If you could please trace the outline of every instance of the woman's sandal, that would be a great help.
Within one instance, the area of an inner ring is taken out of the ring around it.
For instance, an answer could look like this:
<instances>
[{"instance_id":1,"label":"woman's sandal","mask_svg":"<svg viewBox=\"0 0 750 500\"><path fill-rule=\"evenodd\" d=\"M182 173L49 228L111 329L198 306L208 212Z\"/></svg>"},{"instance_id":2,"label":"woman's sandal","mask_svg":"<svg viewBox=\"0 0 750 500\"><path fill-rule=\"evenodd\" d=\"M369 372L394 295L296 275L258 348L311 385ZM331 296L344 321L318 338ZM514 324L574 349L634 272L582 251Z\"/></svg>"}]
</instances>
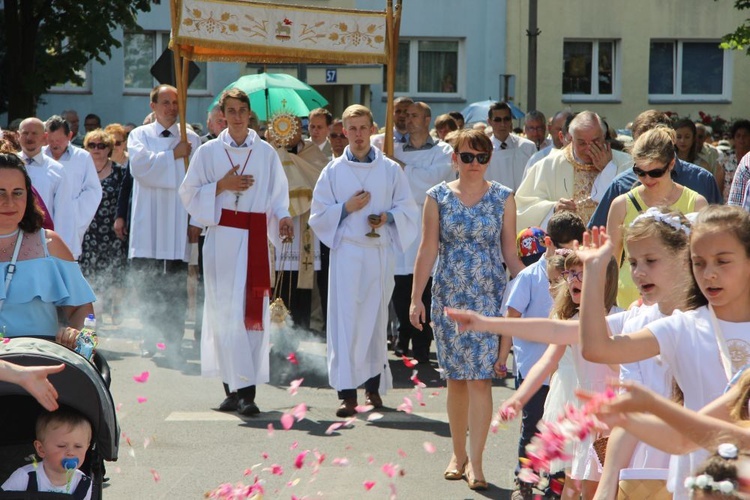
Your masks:
<instances>
[{"instance_id":1,"label":"woman's sandal","mask_svg":"<svg viewBox=\"0 0 750 500\"><path fill-rule=\"evenodd\" d=\"M488 489L488 484L486 480L479 480L473 477L473 470L471 476L467 472L466 477L469 488L474 491L484 491Z\"/></svg>"},{"instance_id":2,"label":"woman's sandal","mask_svg":"<svg viewBox=\"0 0 750 500\"><path fill-rule=\"evenodd\" d=\"M468 456L464 461L463 465L459 468L447 470L444 473L444 478L447 480L459 480L463 479L464 475L468 462Z\"/></svg>"}]
</instances>

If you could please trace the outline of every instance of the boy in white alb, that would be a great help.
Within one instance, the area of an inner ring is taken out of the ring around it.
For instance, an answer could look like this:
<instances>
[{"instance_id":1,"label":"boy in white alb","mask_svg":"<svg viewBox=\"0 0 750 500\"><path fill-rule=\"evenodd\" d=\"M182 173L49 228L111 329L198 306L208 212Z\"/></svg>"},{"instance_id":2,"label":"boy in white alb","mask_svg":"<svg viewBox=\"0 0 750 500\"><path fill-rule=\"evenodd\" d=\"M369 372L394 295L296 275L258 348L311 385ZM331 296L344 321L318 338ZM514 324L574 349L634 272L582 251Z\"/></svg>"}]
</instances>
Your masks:
<instances>
[{"instance_id":1,"label":"boy in white alb","mask_svg":"<svg viewBox=\"0 0 750 500\"><path fill-rule=\"evenodd\" d=\"M336 414L341 418L354 416L357 406L356 387L365 384L366 404L376 407L382 407L380 392L388 388L390 373L387 362L386 334L389 302L394 284L394 251L407 249L417 233L417 209L406 176L397 163L384 157L380 150L370 145L370 137L374 129L370 109L360 105L352 105L343 112L344 130L350 143L341 157L335 159L323 171L314 189L309 224L322 243L330 247L330 278L327 331L327 356L330 385L337 390L342 403Z\"/></svg>"},{"instance_id":2,"label":"boy in white alb","mask_svg":"<svg viewBox=\"0 0 750 500\"><path fill-rule=\"evenodd\" d=\"M92 426L82 414L71 409L60 409L53 412L43 413L38 419L36 425L36 438L34 445L37 455L41 458L40 462L26 465L17 469L1 487L2 491L52 492L70 494L75 500L90 500L92 480L76 467L83 464L92 436Z\"/></svg>"}]
</instances>

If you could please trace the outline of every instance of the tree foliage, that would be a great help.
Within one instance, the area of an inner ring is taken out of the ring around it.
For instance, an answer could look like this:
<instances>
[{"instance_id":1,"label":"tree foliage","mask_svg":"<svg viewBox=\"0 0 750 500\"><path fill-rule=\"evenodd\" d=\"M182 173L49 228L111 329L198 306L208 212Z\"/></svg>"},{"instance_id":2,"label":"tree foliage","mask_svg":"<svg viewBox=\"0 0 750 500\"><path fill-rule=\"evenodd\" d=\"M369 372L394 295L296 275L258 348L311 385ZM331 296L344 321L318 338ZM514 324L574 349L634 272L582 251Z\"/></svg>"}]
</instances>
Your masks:
<instances>
[{"instance_id":1,"label":"tree foliage","mask_svg":"<svg viewBox=\"0 0 750 500\"><path fill-rule=\"evenodd\" d=\"M746 50L746 54L750 55L750 19L745 19L742 25L741 25L732 33L725 35L722 39L721 48L733 50ZM734 8L741 11L750 8L750 0L734 0Z\"/></svg>"},{"instance_id":2,"label":"tree foliage","mask_svg":"<svg viewBox=\"0 0 750 500\"><path fill-rule=\"evenodd\" d=\"M150 0L3 0L4 8L0 14L4 28L0 34L0 76L0 108L8 110L9 120L20 117L33 116L40 96L53 86L67 82L82 83L80 75L75 73L82 70L90 60L105 63L104 57L110 58L112 47L121 47L121 42L112 35L120 27L131 30L138 29L136 18L138 11L150 11Z\"/></svg>"}]
</instances>

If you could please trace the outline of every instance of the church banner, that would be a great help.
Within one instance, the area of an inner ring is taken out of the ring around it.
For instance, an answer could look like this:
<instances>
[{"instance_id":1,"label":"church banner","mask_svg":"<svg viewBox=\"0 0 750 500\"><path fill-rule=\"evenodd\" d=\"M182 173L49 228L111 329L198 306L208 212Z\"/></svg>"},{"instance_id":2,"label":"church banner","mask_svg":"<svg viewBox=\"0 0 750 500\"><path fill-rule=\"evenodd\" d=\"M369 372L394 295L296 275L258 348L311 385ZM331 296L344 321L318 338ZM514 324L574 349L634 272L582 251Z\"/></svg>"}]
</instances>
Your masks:
<instances>
[{"instance_id":1,"label":"church banner","mask_svg":"<svg viewBox=\"0 0 750 500\"><path fill-rule=\"evenodd\" d=\"M387 59L386 12L274 4L237 0L174 0L176 9L171 44L179 44L182 55L190 59L205 61L222 60L226 61L334 63L385 64Z\"/></svg>"}]
</instances>

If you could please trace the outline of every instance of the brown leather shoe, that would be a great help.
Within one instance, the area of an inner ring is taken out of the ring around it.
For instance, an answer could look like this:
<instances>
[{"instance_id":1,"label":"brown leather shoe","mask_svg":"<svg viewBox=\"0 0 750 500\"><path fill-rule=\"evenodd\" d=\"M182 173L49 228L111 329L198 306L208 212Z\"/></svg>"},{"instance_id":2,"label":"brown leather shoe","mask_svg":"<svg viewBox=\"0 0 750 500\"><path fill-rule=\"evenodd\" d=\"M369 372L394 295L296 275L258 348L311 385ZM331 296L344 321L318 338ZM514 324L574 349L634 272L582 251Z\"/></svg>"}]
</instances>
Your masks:
<instances>
[{"instance_id":1,"label":"brown leather shoe","mask_svg":"<svg viewBox=\"0 0 750 500\"><path fill-rule=\"evenodd\" d=\"M348 418L353 416L357 414L356 408L358 404L356 398L347 398L342 401L342 403L336 412L336 416L340 418Z\"/></svg>"},{"instance_id":2,"label":"brown leather shoe","mask_svg":"<svg viewBox=\"0 0 750 500\"><path fill-rule=\"evenodd\" d=\"M382 408L383 404L382 399L378 392L366 392L366 398L365 405L372 405L375 409Z\"/></svg>"}]
</instances>

